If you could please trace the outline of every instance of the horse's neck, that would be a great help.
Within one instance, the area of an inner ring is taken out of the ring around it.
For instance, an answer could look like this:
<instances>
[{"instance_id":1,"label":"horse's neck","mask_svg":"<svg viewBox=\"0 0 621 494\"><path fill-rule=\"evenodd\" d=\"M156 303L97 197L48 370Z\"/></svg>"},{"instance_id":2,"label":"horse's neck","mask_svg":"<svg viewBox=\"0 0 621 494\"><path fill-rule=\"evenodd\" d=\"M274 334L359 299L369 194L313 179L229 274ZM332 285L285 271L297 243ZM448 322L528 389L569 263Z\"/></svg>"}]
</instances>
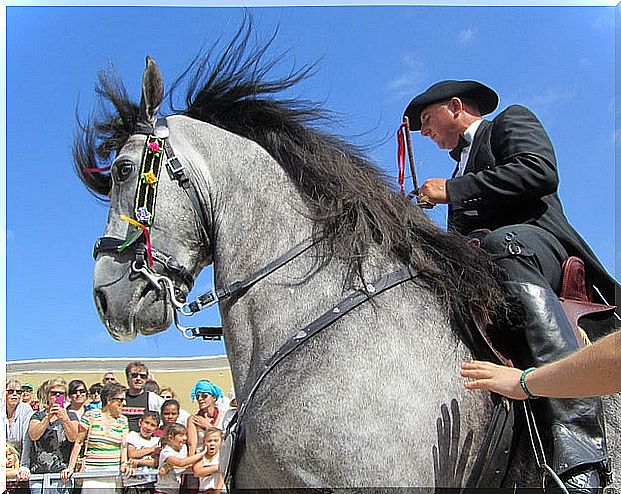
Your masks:
<instances>
[{"instance_id":1,"label":"horse's neck","mask_svg":"<svg viewBox=\"0 0 621 494\"><path fill-rule=\"evenodd\" d=\"M285 172L271 156L255 143L212 127L200 143L206 147L202 154L208 157L204 165L208 175L205 179L210 190L213 221L213 257L216 287L223 287L251 275L312 236L313 226L308 207ZM282 344L302 327L343 297L346 270L343 262L334 260L315 275L307 276L316 264L315 250L312 249L266 277L239 298L223 301L220 306L226 341L237 390L243 396L245 383Z\"/></svg>"}]
</instances>

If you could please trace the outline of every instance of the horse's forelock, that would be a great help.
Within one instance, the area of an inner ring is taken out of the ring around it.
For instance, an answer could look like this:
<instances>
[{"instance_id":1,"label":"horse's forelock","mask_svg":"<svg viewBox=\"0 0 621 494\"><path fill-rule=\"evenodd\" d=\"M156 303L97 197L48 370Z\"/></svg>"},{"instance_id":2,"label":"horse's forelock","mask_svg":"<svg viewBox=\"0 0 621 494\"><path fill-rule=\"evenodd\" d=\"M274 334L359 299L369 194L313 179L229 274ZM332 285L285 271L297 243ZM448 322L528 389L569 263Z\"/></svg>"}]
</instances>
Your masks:
<instances>
[{"instance_id":1,"label":"horse's forelock","mask_svg":"<svg viewBox=\"0 0 621 494\"><path fill-rule=\"evenodd\" d=\"M110 166L115 156L125 144L131 135L135 133L139 116L139 106L130 99L124 86L118 77L110 72L99 72L96 90L100 104L97 114L88 118L86 122L82 122L78 116L78 131L74 140L73 151L74 165L78 176L84 185L100 199L106 200L112 184L110 174L96 171Z\"/></svg>"}]
</instances>

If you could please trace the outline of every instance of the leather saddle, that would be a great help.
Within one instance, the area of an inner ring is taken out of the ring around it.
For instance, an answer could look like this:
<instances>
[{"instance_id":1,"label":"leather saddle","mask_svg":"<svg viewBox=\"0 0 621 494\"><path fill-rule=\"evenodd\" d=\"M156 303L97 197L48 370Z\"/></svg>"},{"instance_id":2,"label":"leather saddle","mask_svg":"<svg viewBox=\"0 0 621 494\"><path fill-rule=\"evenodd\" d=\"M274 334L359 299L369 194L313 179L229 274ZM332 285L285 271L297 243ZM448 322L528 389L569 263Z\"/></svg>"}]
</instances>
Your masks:
<instances>
[{"instance_id":1,"label":"leather saddle","mask_svg":"<svg viewBox=\"0 0 621 494\"><path fill-rule=\"evenodd\" d=\"M559 299L566 315L573 329L577 339L581 347L589 344L589 339L585 331L579 326L579 322L582 317L587 316L599 315L613 312L616 306L597 303L593 302L593 291L590 285L587 286L584 262L579 258L575 256L570 256L564 262L562 266L563 277Z\"/></svg>"}]
</instances>

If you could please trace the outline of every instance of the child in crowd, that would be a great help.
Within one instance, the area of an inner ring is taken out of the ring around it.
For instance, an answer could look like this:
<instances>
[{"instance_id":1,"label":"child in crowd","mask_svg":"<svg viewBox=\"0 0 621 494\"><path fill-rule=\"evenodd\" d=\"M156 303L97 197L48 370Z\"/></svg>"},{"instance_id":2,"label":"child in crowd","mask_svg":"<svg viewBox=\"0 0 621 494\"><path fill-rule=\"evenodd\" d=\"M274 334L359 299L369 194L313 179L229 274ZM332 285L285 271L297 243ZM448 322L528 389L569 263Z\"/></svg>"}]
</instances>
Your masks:
<instances>
[{"instance_id":1,"label":"child in crowd","mask_svg":"<svg viewBox=\"0 0 621 494\"><path fill-rule=\"evenodd\" d=\"M2 460L0 456L0 468L5 469L6 481L6 489L3 494L17 494L26 492L26 493L30 492L28 488L20 488L17 483L8 482L16 479L20 467L19 454L16 448L9 443L5 443L6 455L6 460Z\"/></svg>"},{"instance_id":2,"label":"child in crowd","mask_svg":"<svg viewBox=\"0 0 621 494\"><path fill-rule=\"evenodd\" d=\"M202 494L219 494L224 487L224 482L222 476L219 472L219 453L222 440L223 432L216 427L210 427L205 431L204 444L204 451L205 455L203 459L199 464L194 466L194 475L199 478L199 492Z\"/></svg>"},{"instance_id":3,"label":"child in crowd","mask_svg":"<svg viewBox=\"0 0 621 494\"><path fill-rule=\"evenodd\" d=\"M159 414L154 411L145 411L139 422L140 432L130 431L127 436L129 463L136 468L135 474L157 467L158 457L160 452L159 439L153 435L158 427L160 420ZM155 475L135 475L124 481L125 490L125 494L153 494L155 483L157 479Z\"/></svg>"},{"instance_id":4,"label":"child in crowd","mask_svg":"<svg viewBox=\"0 0 621 494\"><path fill-rule=\"evenodd\" d=\"M6 443L5 445L6 453L5 467L6 477L7 480L16 479L19 469L20 465L19 458L19 454L15 447L10 444Z\"/></svg>"},{"instance_id":5,"label":"child in crowd","mask_svg":"<svg viewBox=\"0 0 621 494\"><path fill-rule=\"evenodd\" d=\"M188 466L192 466L201 461L205 454L201 452L191 456L187 456L187 430L184 426L174 423L167 426L164 435L166 445L160 453L158 478L155 488L155 494L178 494L180 489L181 481L181 476L185 471Z\"/></svg>"},{"instance_id":6,"label":"child in crowd","mask_svg":"<svg viewBox=\"0 0 621 494\"><path fill-rule=\"evenodd\" d=\"M89 389L89 395L91 400L89 404L85 406L85 410L88 411L94 409L101 409L102 407L101 396L101 392L103 385L99 383L94 383L96 384L91 385Z\"/></svg>"},{"instance_id":7,"label":"child in crowd","mask_svg":"<svg viewBox=\"0 0 621 494\"><path fill-rule=\"evenodd\" d=\"M164 401L161 407L161 412L162 426L153 434L157 437L162 437L168 425L176 423L179 416L180 406L179 402L174 399L169 399Z\"/></svg>"}]
</instances>

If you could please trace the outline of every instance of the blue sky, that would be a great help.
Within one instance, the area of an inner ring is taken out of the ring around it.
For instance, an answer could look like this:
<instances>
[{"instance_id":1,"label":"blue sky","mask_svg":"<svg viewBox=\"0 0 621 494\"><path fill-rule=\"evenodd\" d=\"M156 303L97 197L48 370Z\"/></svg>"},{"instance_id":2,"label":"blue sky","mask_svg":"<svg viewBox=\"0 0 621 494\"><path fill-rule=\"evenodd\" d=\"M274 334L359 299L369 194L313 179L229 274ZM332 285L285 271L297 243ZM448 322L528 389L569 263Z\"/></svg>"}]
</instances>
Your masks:
<instances>
[{"instance_id":1,"label":"blue sky","mask_svg":"<svg viewBox=\"0 0 621 494\"><path fill-rule=\"evenodd\" d=\"M501 95L500 109L516 102L527 105L540 117L555 144L561 177L560 193L569 219L589 242L612 273L615 265L615 148L615 14L619 15L619 7L400 6L250 7L259 36L265 38L279 25L273 53L290 50L283 70L321 59L315 75L288 95L317 100L342 118L332 130L355 142L369 146L369 155L392 175L396 176L394 133L410 98L440 79L479 79L494 88ZM20 6L15 2L6 11L6 360L41 358L194 356L224 353L221 343L186 342L174 329L129 343L113 342L98 319L92 299L92 245L103 230L107 212L82 186L73 173L70 154L75 125L76 106L83 117L95 107L94 89L97 71L112 65L124 80L131 96L138 100L145 54L155 58L166 80L171 83L201 47L233 33L243 16L239 8L191 7L50 7ZM454 165L445 152L413 135L419 180L450 175ZM201 324L218 324L216 311L199 316ZM445 209L437 208L429 214L440 224L444 224ZM209 272L200 278L196 290L201 293L210 282Z\"/></svg>"}]
</instances>

